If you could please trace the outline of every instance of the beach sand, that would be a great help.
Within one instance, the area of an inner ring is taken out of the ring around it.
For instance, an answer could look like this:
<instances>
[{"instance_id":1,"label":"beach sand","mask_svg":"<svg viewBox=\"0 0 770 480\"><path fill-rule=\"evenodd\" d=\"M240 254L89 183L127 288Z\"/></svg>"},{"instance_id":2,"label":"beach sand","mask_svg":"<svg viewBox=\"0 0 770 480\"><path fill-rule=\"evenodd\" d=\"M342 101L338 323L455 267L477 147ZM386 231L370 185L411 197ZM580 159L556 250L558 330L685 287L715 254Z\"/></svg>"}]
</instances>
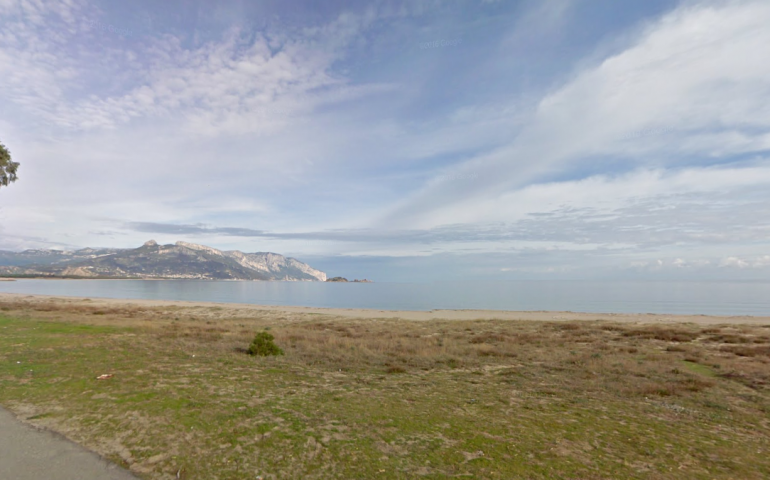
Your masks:
<instances>
[{"instance_id":1,"label":"beach sand","mask_svg":"<svg viewBox=\"0 0 770 480\"><path fill-rule=\"evenodd\" d=\"M310 314L349 318L368 319L400 319L418 321L437 320L480 320L485 319L547 321L602 321L661 324L688 323L707 325L722 324L734 324L757 325L770 324L770 316L722 316L700 315L601 313L558 311L509 311L487 310L440 310L420 311L330 308L255 305L249 304L160 300L91 298L5 293L0 293L0 302L19 302L31 305L49 303L108 308L156 308L171 307L187 309L205 309L209 311L208 317L230 318L235 317L247 317L251 314L267 311L306 315Z\"/></svg>"}]
</instances>

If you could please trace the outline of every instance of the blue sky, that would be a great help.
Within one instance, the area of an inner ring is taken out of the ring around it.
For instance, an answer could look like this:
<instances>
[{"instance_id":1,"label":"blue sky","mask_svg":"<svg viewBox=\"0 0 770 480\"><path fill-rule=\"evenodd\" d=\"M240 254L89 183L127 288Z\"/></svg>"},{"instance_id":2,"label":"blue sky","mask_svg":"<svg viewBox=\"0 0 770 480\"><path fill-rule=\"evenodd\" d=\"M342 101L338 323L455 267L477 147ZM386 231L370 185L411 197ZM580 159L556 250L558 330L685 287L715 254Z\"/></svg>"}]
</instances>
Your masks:
<instances>
[{"instance_id":1,"label":"blue sky","mask_svg":"<svg viewBox=\"0 0 770 480\"><path fill-rule=\"evenodd\" d=\"M18 183L0 190L0 249L108 247L134 247L151 238L163 243L185 240L225 249L276 252L294 256L332 274L386 281L543 278L770 279L770 60L770 3L763 1L576 1L164 2L0 1L0 137L21 164Z\"/></svg>"}]
</instances>

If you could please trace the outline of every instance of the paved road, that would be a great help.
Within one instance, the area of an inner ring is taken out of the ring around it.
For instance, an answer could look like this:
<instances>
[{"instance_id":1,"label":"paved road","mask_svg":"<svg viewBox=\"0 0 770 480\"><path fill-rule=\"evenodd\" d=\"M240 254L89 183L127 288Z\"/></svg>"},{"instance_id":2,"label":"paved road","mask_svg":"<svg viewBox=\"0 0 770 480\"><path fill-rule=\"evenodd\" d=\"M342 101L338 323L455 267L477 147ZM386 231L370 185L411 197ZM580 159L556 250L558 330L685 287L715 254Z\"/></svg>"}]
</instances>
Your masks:
<instances>
[{"instance_id":1,"label":"paved road","mask_svg":"<svg viewBox=\"0 0 770 480\"><path fill-rule=\"evenodd\" d=\"M138 480L131 473L107 461L78 445L50 432L37 429L21 423L9 412L0 407L0 479L7 480Z\"/></svg>"}]
</instances>

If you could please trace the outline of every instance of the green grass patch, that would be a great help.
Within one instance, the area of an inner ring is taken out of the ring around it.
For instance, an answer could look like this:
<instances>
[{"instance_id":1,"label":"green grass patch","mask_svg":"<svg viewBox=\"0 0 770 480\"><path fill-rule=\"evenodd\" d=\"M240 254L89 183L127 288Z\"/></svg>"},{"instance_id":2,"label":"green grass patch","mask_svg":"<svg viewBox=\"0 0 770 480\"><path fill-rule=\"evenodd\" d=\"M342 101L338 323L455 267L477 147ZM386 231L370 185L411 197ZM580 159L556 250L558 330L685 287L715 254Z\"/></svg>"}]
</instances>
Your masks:
<instances>
[{"instance_id":1,"label":"green grass patch","mask_svg":"<svg viewBox=\"0 0 770 480\"><path fill-rule=\"evenodd\" d=\"M686 370L701 375L708 377L716 377L717 373L710 367L702 364L690 361L684 360L682 363Z\"/></svg>"},{"instance_id":2,"label":"green grass patch","mask_svg":"<svg viewBox=\"0 0 770 480\"><path fill-rule=\"evenodd\" d=\"M207 323L184 320L155 325L137 315L136 324L119 323L108 308L103 316L80 312L61 322L30 316L0 316L0 402L35 423L57 430L150 479L175 478L178 471L187 478L450 478L757 478L770 478L770 404L765 357L725 355L719 343L694 341L700 331L686 325L673 327L580 323L555 328L551 323L498 321L460 322L422 322L321 319L268 312L257 318ZM255 333L270 326L269 340L285 347L284 355L255 358L243 353ZM666 350L666 346L686 344L686 350ZM181 309L179 318L193 317Z\"/></svg>"}]
</instances>

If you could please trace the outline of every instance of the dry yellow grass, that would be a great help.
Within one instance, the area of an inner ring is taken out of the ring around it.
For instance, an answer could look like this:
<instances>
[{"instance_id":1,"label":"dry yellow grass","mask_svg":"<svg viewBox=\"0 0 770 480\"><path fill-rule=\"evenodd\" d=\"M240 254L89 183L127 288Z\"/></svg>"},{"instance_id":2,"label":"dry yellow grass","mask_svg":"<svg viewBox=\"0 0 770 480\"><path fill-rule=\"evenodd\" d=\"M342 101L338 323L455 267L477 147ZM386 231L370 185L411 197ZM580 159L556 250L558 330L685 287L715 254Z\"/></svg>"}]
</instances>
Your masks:
<instances>
[{"instance_id":1,"label":"dry yellow grass","mask_svg":"<svg viewBox=\"0 0 770 480\"><path fill-rule=\"evenodd\" d=\"M770 325L650 325L594 321L568 322L363 319L281 311L254 311L247 317L225 307L108 307L66 302L0 302L0 394L0 401L31 421L60 431L149 478L254 478L402 478L468 475L487 478L770 478ZM256 332L267 328L287 354L277 358L254 358L243 353ZM102 372L116 375L106 382L93 380ZM29 370L13 364L18 357Z\"/></svg>"}]
</instances>

